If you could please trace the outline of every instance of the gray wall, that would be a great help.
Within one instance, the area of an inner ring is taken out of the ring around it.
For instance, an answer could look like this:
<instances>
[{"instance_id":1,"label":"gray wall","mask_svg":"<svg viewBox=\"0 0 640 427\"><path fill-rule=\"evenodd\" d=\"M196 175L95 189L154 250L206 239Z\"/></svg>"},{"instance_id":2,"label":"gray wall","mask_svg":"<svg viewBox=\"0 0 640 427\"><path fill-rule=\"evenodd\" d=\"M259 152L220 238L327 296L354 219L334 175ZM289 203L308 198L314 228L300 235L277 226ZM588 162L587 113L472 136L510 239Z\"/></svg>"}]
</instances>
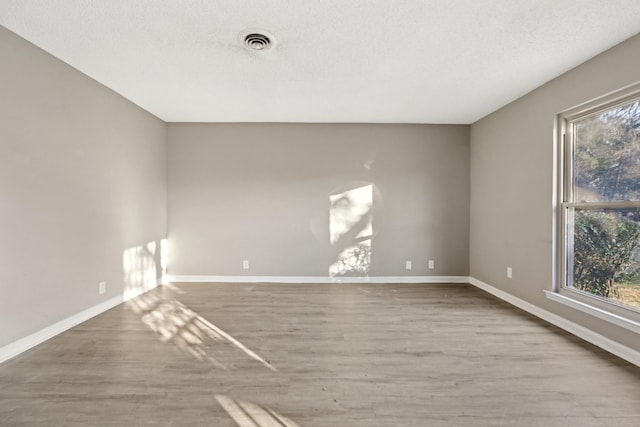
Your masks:
<instances>
[{"instance_id":1,"label":"gray wall","mask_svg":"<svg viewBox=\"0 0 640 427\"><path fill-rule=\"evenodd\" d=\"M170 272L179 275L235 275L326 276L338 253L329 242L329 196L370 183L375 186L370 276L435 275L470 275L640 351L636 335L547 300L541 291L552 288L552 208L553 122L555 113L638 80L640 37L634 37L470 126L464 126L424 125L241 124L166 124L70 67L0 27L0 121L0 261L0 347L126 291L136 285L122 258L133 249L140 267L158 273L159 253L150 254L146 244L164 238L168 211L171 252ZM106 295L97 295L97 282L105 280L109 286ZM251 270L241 270L241 259L251 260ZM514 279L505 278L506 266L514 267ZM436 270L426 269L427 259L436 259ZM406 258L414 261L413 271L403 269ZM166 139L170 148L167 183Z\"/></svg>"},{"instance_id":2,"label":"gray wall","mask_svg":"<svg viewBox=\"0 0 640 427\"><path fill-rule=\"evenodd\" d=\"M329 242L329 197L347 189L374 184L376 191L373 207L373 239L369 276L448 275L468 275L469 126L440 125L298 124L168 124L169 165L168 234L170 249L169 272L178 275L328 276L330 266L338 256L336 249ZM242 259L250 260L250 270L242 270ZM434 259L436 268L427 270L427 259ZM405 270L406 259L413 260L413 270Z\"/></svg>"},{"instance_id":3,"label":"gray wall","mask_svg":"<svg viewBox=\"0 0 640 427\"><path fill-rule=\"evenodd\" d=\"M553 128L555 115L561 111L636 82L640 77L640 36L636 36L576 68L472 125L471 130L471 204L470 273L474 277L507 292L638 350L640 346L637 335L620 328L547 300L542 291L552 287L552 258L553 182ZM506 279L506 266L513 267L513 279Z\"/></svg>"},{"instance_id":4,"label":"gray wall","mask_svg":"<svg viewBox=\"0 0 640 427\"><path fill-rule=\"evenodd\" d=\"M166 124L72 68L6 30L0 26L0 158L3 162L0 171L0 347L124 292L128 284L123 265L124 250L163 239L166 227ZM159 257L150 255L146 247L137 256L152 257L137 266L154 267ZM107 281L107 294L98 295L99 281Z\"/></svg>"}]
</instances>

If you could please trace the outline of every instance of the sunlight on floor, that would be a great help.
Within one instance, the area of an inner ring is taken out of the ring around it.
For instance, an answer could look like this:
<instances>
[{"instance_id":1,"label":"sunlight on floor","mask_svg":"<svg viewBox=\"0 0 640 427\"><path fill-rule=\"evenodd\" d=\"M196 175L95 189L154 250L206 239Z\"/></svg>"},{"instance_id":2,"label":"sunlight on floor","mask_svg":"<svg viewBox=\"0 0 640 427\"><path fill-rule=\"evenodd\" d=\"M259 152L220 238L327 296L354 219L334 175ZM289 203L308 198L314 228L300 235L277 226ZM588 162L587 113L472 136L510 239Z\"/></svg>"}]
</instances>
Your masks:
<instances>
[{"instance_id":1,"label":"sunlight on floor","mask_svg":"<svg viewBox=\"0 0 640 427\"><path fill-rule=\"evenodd\" d=\"M215 395L216 399L221 405L240 427L299 427L298 424L268 408L262 407L254 403L237 400L221 395Z\"/></svg>"},{"instance_id":2,"label":"sunlight on floor","mask_svg":"<svg viewBox=\"0 0 640 427\"><path fill-rule=\"evenodd\" d=\"M228 369L228 367L211 354L210 345L216 343L228 345L242 352L250 358L260 363L272 371L277 371L277 369L228 333L213 324L174 298L163 298L154 294L143 294L127 302L133 311L141 317L142 322L158 335L162 341L171 343L187 354L192 356L199 360L208 361L220 369Z\"/></svg>"}]
</instances>

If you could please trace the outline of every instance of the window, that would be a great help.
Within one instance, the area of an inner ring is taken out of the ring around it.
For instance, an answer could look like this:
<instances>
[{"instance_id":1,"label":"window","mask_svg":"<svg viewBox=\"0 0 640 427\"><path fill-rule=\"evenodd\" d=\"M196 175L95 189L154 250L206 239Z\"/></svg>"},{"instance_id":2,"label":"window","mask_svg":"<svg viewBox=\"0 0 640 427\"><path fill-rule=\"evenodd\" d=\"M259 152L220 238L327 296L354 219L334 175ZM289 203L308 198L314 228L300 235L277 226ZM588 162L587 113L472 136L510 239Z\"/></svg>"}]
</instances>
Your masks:
<instances>
[{"instance_id":1,"label":"window","mask_svg":"<svg viewBox=\"0 0 640 427\"><path fill-rule=\"evenodd\" d=\"M569 293L577 299L634 319L640 318L640 92L628 90L622 96L618 95L568 112L560 116L561 153L560 214L560 293Z\"/></svg>"}]
</instances>

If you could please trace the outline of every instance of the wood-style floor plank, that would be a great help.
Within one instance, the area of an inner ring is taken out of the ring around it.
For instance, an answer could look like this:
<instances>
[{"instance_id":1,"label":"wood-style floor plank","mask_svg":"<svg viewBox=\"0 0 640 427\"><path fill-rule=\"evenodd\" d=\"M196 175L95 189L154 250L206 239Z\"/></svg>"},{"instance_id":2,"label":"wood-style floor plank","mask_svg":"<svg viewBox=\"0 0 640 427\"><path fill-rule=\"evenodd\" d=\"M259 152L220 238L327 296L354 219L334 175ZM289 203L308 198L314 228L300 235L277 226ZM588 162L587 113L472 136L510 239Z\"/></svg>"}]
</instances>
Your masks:
<instances>
[{"instance_id":1,"label":"wood-style floor plank","mask_svg":"<svg viewBox=\"0 0 640 427\"><path fill-rule=\"evenodd\" d=\"M0 425L5 426L239 426L243 427L454 426L640 426L640 369L468 285L377 285L179 284L158 288L70 330L0 366Z\"/></svg>"}]
</instances>

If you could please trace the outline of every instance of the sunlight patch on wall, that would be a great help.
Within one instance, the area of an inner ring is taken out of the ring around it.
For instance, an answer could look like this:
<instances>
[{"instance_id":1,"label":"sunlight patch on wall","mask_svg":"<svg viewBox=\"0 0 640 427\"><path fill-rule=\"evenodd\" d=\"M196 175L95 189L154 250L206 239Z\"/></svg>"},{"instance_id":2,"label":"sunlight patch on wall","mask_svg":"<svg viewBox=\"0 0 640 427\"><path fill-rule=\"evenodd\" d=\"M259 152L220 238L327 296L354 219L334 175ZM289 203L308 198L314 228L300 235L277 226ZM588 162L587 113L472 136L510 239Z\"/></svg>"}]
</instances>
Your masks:
<instances>
[{"instance_id":1,"label":"sunlight patch on wall","mask_svg":"<svg viewBox=\"0 0 640 427\"><path fill-rule=\"evenodd\" d=\"M157 276L155 256L157 248L156 242L153 241L146 244L133 247L126 249L123 253L124 291L124 301L128 300L157 286Z\"/></svg>"},{"instance_id":2,"label":"sunlight patch on wall","mask_svg":"<svg viewBox=\"0 0 640 427\"><path fill-rule=\"evenodd\" d=\"M160 241L160 253L161 275L161 283L166 286L169 282L168 271L169 248L168 244L168 240L165 238Z\"/></svg>"},{"instance_id":3,"label":"sunlight patch on wall","mask_svg":"<svg viewBox=\"0 0 640 427\"><path fill-rule=\"evenodd\" d=\"M367 276L370 270L371 260L371 241L373 233L373 211L374 189L372 184L369 184L341 192L330 196L329 226L330 244L337 250L337 260L329 268L330 277L343 276Z\"/></svg>"}]
</instances>

